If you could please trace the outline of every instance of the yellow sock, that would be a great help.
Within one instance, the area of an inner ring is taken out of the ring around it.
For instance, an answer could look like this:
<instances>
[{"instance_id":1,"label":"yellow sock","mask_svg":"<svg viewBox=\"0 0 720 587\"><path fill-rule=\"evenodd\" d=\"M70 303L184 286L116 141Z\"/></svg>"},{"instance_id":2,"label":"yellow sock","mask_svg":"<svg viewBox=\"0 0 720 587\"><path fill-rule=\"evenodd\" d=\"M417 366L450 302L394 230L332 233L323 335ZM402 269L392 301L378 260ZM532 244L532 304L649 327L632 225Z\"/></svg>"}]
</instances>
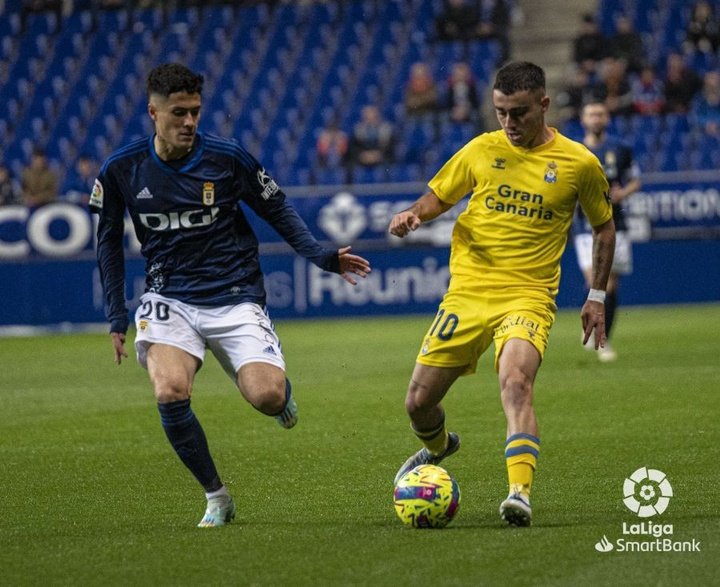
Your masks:
<instances>
[{"instance_id":1,"label":"yellow sock","mask_svg":"<svg viewBox=\"0 0 720 587\"><path fill-rule=\"evenodd\" d=\"M437 455L441 453L447 448L448 442L448 433L445 424L444 416L439 425L432 429L420 431L413 427L413 430L417 437L422 441L424 445L432 454Z\"/></svg>"},{"instance_id":2,"label":"yellow sock","mask_svg":"<svg viewBox=\"0 0 720 587\"><path fill-rule=\"evenodd\" d=\"M532 485L534 472L536 468L540 441L537 437L526 433L518 433L509 437L505 444L505 453L510 493L520 493L529 497Z\"/></svg>"}]
</instances>

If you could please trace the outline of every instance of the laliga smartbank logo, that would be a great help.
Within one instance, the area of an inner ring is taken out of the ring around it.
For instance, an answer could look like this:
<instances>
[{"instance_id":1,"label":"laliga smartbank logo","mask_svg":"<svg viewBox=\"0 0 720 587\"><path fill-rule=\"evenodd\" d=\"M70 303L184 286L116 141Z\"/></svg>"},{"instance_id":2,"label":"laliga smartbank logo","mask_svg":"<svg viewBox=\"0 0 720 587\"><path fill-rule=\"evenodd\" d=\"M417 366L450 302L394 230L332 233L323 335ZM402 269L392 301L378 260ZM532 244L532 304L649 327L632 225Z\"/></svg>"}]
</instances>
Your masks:
<instances>
[{"instance_id":1,"label":"laliga smartbank logo","mask_svg":"<svg viewBox=\"0 0 720 587\"><path fill-rule=\"evenodd\" d=\"M673 493L672 488L665 474L657 469L649 469L642 467L634 472L629 478L625 479L623 487L624 498L623 502L628 509L642 518L646 518L661 514L666 510Z\"/></svg>"},{"instance_id":2,"label":"laliga smartbank logo","mask_svg":"<svg viewBox=\"0 0 720 587\"><path fill-rule=\"evenodd\" d=\"M700 542L694 539L687 541L674 540L674 524L660 523L645 519L664 514L673 495L673 489L665 473L659 470L641 467L625 479L623 486L623 504L643 522L635 523L622 522L622 536L613 542L605 535L594 545L597 552L606 553L613 551L620 553L631 552L700 552Z\"/></svg>"}]
</instances>

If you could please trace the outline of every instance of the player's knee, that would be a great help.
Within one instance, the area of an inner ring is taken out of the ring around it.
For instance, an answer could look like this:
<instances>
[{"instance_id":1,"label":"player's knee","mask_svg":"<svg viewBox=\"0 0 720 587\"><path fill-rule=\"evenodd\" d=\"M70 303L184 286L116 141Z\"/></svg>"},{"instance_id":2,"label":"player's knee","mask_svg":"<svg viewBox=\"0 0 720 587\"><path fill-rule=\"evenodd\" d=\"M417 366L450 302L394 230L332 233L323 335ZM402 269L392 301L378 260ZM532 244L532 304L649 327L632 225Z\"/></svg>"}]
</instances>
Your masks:
<instances>
[{"instance_id":1,"label":"player's knee","mask_svg":"<svg viewBox=\"0 0 720 587\"><path fill-rule=\"evenodd\" d=\"M265 415L276 415L284 409L286 398L286 379L285 372L279 368L265 363L252 363L244 366L237 372L237 385L244 398L256 409Z\"/></svg>"},{"instance_id":2,"label":"player's knee","mask_svg":"<svg viewBox=\"0 0 720 587\"><path fill-rule=\"evenodd\" d=\"M523 405L531 402L533 390L532 380L519 370L513 370L504 376L500 381L501 387L501 395L504 404L517 405Z\"/></svg>"},{"instance_id":3,"label":"player's knee","mask_svg":"<svg viewBox=\"0 0 720 587\"><path fill-rule=\"evenodd\" d=\"M189 398L191 394L191 390L189 386L178 381L168 380L154 381L154 392L156 400L160 403L167 403L184 400Z\"/></svg>"},{"instance_id":4,"label":"player's knee","mask_svg":"<svg viewBox=\"0 0 720 587\"><path fill-rule=\"evenodd\" d=\"M406 411L411 417L415 414L421 413L433 407L438 402L434 402L421 386L417 385L415 382L411 382L408 389L405 400L405 407Z\"/></svg>"},{"instance_id":5,"label":"player's knee","mask_svg":"<svg viewBox=\"0 0 720 587\"><path fill-rule=\"evenodd\" d=\"M286 395L284 382L275 384L270 382L264 383L252 390L247 394L249 400L253 407L262 413L268 415L275 415L282 411L285 405Z\"/></svg>"}]
</instances>

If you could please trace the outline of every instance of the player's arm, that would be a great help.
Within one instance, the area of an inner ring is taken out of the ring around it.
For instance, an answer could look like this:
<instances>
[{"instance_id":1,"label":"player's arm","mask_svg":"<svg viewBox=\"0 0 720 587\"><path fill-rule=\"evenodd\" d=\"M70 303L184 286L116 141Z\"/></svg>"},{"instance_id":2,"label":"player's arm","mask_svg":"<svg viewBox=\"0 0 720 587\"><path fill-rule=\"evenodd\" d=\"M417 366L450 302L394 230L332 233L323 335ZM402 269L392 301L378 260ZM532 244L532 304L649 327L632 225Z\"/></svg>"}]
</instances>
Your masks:
<instances>
[{"instance_id":1,"label":"player's arm","mask_svg":"<svg viewBox=\"0 0 720 587\"><path fill-rule=\"evenodd\" d=\"M360 256L352 254L350 245L339 249L326 249L319 244L295 209L286 201L284 194L282 204L274 206L259 213L280 235L296 252L324 270L340 274L344 280L353 285L358 284L352 275L365 278L371 270L369 262Z\"/></svg>"},{"instance_id":2,"label":"player's arm","mask_svg":"<svg viewBox=\"0 0 720 587\"><path fill-rule=\"evenodd\" d=\"M89 205L92 212L99 214L97 237L97 259L104 296L106 318L110 323L110 332L115 355L115 362L120 365L122 358L128 356L124 348L125 338L129 323L127 309L125 303L125 269L123 244L125 207L121 197L113 197L111 190L104 187L99 178L95 184ZM109 188L112 182L106 180L105 184Z\"/></svg>"},{"instance_id":3,"label":"player's arm","mask_svg":"<svg viewBox=\"0 0 720 587\"><path fill-rule=\"evenodd\" d=\"M389 227L389 232L394 235L403 238L410 232L415 230L423 223L431 220L437 217L451 208L452 204L444 202L431 190L424 194L407 209L395 214L391 220Z\"/></svg>"},{"instance_id":4,"label":"player's arm","mask_svg":"<svg viewBox=\"0 0 720 587\"><path fill-rule=\"evenodd\" d=\"M604 296L613 260L615 244L615 226L612 218L601 225L592 228L593 242L591 288L587 299L581 310L581 317L584 334L583 345L587 342L594 330L594 345L596 350L606 342Z\"/></svg>"},{"instance_id":5,"label":"player's arm","mask_svg":"<svg viewBox=\"0 0 720 587\"><path fill-rule=\"evenodd\" d=\"M612 184L610 192L610 196L613 204L619 204L624 200L636 192L639 191L642 185L640 167L633 161L631 151L626 148L625 155L629 161L627 168L623 174L623 179L622 186L619 182Z\"/></svg>"},{"instance_id":6,"label":"player's arm","mask_svg":"<svg viewBox=\"0 0 720 587\"><path fill-rule=\"evenodd\" d=\"M641 189L642 183L639 177L630 180L625 185L615 184L611 187L610 194L613 204L619 204L628 197Z\"/></svg>"},{"instance_id":7,"label":"player's arm","mask_svg":"<svg viewBox=\"0 0 720 587\"><path fill-rule=\"evenodd\" d=\"M321 269L339 274L344 280L353 285L358 284L352 275L365 278L371 270L369 262L360 256L352 254L349 246L338 249L328 249L321 246L312 234L306 224L288 201L284 193L275 184L275 189L270 193L265 191L267 184L261 186L252 181L251 186L251 194L245 201L256 213L273 227L278 233L297 253L310 261ZM266 193L267 197L259 194Z\"/></svg>"}]
</instances>

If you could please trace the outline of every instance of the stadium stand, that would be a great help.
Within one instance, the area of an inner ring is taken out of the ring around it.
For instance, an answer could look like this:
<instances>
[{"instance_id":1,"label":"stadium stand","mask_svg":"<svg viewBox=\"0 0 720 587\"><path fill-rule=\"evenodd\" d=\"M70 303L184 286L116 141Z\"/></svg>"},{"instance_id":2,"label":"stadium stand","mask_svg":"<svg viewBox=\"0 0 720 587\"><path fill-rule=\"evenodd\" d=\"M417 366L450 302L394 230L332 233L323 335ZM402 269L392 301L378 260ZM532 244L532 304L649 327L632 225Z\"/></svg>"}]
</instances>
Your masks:
<instances>
[{"instance_id":1,"label":"stadium stand","mask_svg":"<svg viewBox=\"0 0 720 587\"><path fill-rule=\"evenodd\" d=\"M75 11L59 20L55 12L33 12L22 18L17 3L4 3L0 17L0 153L16 175L27 162L33 145L43 146L61 173L72 168L80 153L92 153L99 161L120 145L151 130L145 111L144 78L149 69L162 60L179 60L206 75L204 130L237 138L266 165L283 185L334 183L346 177L340 170L321 168L314 152L318 131L334 117L348 133L358 119L362 105L374 102L395 128L398 140L396 161L381 173L363 171L352 178L357 182L426 180L438 165L478 131L470 124L457 124L440 114L436 125L404 116L403 95L411 65L419 60L429 64L436 80L446 81L453 63L463 59L471 64L481 96L485 96L500 53L496 41L440 42L435 39L434 21L442 6L441 0L352 0L295 3L215 4L164 10L157 8ZM632 141L644 172L715 168L720 157L718 139L702 134L691 113L632 117L613 122ZM649 60L662 72L669 51L681 51L692 4L682 0L600 0L597 17L605 34L612 35L618 13L629 16L642 36ZM718 55L697 52L685 53L688 63L701 74L718 67ZM571 136L578 136L578 122L570 120L562 128Z\"/></svg>"},{"instance_id":2,"label":"stadium stand","mask_svg":"<svg viewBox=\"0 0 720 587\"><path fill-rule=\"evenodd\" d=\"M686 113L670 112L655 116L635 114L628 117L616 117L613 121L613 130L626 138L632 147L643 172L665 172L715 169L720 158L716 148L718 142L716 137L708 136L703 129L694 107ZM654 68L661 80L665 75L668 56L672 53L681 53L687 65L701 77L707 72L717 70L719 63L717 54L688 47L686 43L687 27L695 3L676 0L600 0L597 14L601 29L606 38L610 38L616 31L617 16L624 15L630 18L636 31L641 35L647 63ZM561 127L568 135L578 139L583 135L578 120L570 119ZM720 4L715 0L714 4L717 14ZM698 102L698 95L693 106Z\"/></svg>"}]
</instances>

